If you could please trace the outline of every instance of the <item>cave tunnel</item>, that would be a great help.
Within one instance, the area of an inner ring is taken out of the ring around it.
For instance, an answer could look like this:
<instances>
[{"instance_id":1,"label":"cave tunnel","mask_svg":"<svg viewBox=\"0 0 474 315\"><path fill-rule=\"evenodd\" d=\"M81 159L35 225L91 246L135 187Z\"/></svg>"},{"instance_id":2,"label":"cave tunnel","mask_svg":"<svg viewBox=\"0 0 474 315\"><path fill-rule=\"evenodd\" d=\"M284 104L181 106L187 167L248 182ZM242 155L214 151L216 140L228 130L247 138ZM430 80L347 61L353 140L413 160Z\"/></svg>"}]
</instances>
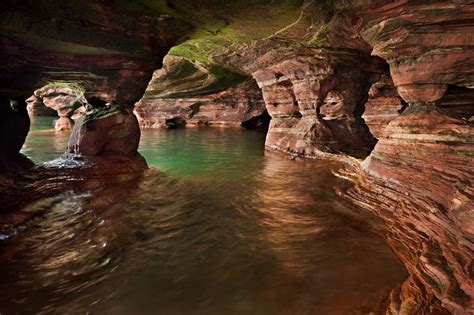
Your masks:
<instances>
[{"instance_id":1,"label":"cave tunnel","mask_svg":"<svg viewBox=\"0 0 474 315\"><path fill-rule=\"evenodd\" d=\"M5 0L0 5L0 271L0 314L34 313L203 314L473 314L474 156L473 130L474 70L472 4L464 1L405 2L284 0L278 1L171 0L163 1L27 1Z\"/></svg>"}]
</instances>

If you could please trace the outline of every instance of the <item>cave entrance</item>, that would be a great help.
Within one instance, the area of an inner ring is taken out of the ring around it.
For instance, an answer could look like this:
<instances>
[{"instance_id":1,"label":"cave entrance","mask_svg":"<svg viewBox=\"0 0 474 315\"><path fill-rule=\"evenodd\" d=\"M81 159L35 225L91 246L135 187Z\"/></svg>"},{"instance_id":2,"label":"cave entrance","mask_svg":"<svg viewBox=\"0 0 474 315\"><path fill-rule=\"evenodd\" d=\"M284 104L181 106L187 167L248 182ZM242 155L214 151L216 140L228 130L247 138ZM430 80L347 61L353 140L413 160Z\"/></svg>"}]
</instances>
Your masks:
<instances>
[{"instance_id":1,"label":"cave entrance","mask_svg":"<svg viewBox=\"0 0 474 315\"><path fill-rule=\"evenodd\" d=\"M58 118L54 122L54 127L57 132L67 132L71 130L74 124L74 121L80 117L85 111L85 105L88 103L84 95L84 90L78 85L74 83L58 82L52 82L39 89L35 90L33 95L27 100L27 107L30 118L33 121L40 119L45 122L47 119L39 117L54 117Z\"/></svg>"},{"instance_id":2,"label":"cave entrance","mask_svg":"<svg viewBox=\"0 0 474 315\"><path fill-rule=\"evenodd\" d=\"M443 114L457 119L468 120L474 115L474 106L472 106L474 98L474 89L469 88L455 85L449 85L446 92L442 99L439 100L436 104L437 107Z\"/></svg>"},{"instance_id":3,"label":"cave entrance","mask_svg":"<svg viewBox=\"0 0 474 315\"><path fill-rule=\"evenodd\" d=\"M268 130L271 118L267 110L264 110L261 115L256 116L242 122L241 125L246 129L258 129L267 131Z\"/></svg>"},{"instance_id":4,"label":"cave entrance","mask_svg":"<svg viewBox=\"0 0 474 315\"><path fill-rule=\"evenodd\" d=\"M179 117L177 117L175 118L165 119L165 125L167 129L173 129L178 128L185 127L186 123L187 122L183 119Z\"/></svg>"}]
</instances>

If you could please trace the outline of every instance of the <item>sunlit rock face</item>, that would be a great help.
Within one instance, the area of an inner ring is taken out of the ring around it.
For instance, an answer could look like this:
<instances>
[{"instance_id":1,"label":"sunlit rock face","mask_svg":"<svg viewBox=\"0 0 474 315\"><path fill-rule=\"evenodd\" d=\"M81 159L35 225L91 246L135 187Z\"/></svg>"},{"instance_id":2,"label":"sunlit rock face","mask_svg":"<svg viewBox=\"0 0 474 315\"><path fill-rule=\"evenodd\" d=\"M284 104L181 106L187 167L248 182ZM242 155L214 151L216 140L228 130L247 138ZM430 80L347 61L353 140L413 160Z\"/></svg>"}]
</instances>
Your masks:
<instances>
[{"instance_id":1,"label":"sunlit rock face","mask_svg":"<svg viewBox=\"0 0 474 315\"><path fill-rule=\"evenodd\" d=\"M195 61L188 60L184 58L168 55L165 59L163 68L155 72L153 78L148 87L144 97L135 105L135 112L138 116L141 127L148 128L178 127L182 126L191 127L206 125L207 126L239 126L245 122L263 115L265 111L265 106L260 89L252 79L230 71L215 65L207 66Z\"/></svg>"},{"instance_id":2,"label":"sunlit rock face","mask_svg":"<svg viewBox=\"0 0 474 315\"><path fill-rule=\"evenodd\" d=\"M272 119L266 143L267 148L298 156L313 157L327 153L342 153L361 158L372 152L362 165L348 176L359 184L346 195L378 216L386 228L386 237L409 273L409 279L390 293L387 310L389 314L466 314L474 313L473 262L474 215L473 210L474 140L473 136L474 80L474 7L471 1L360 1L304 1L274 11L264 2L258 2L258 14L252 15L254 8L239 11L239 6L224 6L222 1L210 2L197 21L208 27L221 24L210 31L199 32L184 45L173 48L174 56L188 57L188 61L178 58L166 63L164 69L157 71L136 111L143 126L153 127L186 122L188 126L203 123L234 124L257 114L261 109L255 86L245 86L247 78L251 76L256 80ZM42 1L6 1L2 2L1 34L10 34L1 38L0 111L0 159L20 159L18 152L28 131L29 123L22 104L13 108L10 101L25 99L37 88L50 81L66 80L83 82L87 97L96 96L123 106L91 110L76 126L67 152L90 156L133 155L137 149L139 134L138 124L130 108L142 95L154 71L186 23L177 24L172 18L125 6L109 7L107 2L82 1L76 4ZM166 1L167 12L183 17L183 13L204 6L201 1ZM216 16L214 10L227 17L205 24L202 17ZM390 77L386 71L385 62L390 65ZM273 15L262 18L267 11Z\"/></svg>"},{"instance_id":3,"label":"sunlit rock face","mask_svg":"<svg viewBox=\"0 0 474 315\"><path fill-rule=\"evenodd\" d=\"M71 84L57 83L55 84L49 84L35 91L33 96L28 99L28 111L31 117L44 115L44 107L51 109L59 118L55 124L56 131L67 131L71 130L74 124L73 119L78 119L85 111L85 107L87 101L84 95L84 90L76 84Z\"/></svg>"},{"instance_id":4,"label":"sunlit rock face","mask_svg":"<svg viewBox=\"0 0 474 315\"><path fill-rule=\"evenodd\" d=\"M41 116L45 116L54 117L58 116L56 110L46 106L41 100L34 95L33 95L26 100L27 104L27 110L30 118L33 119L36 117Z\"/></svg>"},{"instance_id":5,"label":"sunlit rock face","mask_svg":"<svg viewBox=\"0 0 474 315\"><path fill-rule=\"evenodd\" d=\"M312 157L322 154L320 152L343 153L359 157L367 156L375 144L375 140L361 116L364 110L364 105L368 97L368 91L372 82L376 81L380 76L382 61L356 52L325 50L312 50L310 56L296 55L291 58L285 59L253 73L262 91L268 111L272 117L266 143L267 148L301 156Z\"/></svg>"},{"instance_id":6,"label":"sunlit rock face","mask_svg":"<svg viewBox=\"0 0 474 315\"><path fill-rule=\"evenodd\" d=\"M359 157L367 157L376 141L361 117L371 84L378 81L383 68L383 60L370 56L371 48L357 32L357 19L345 13L351 5L342 1L322 3L315 1L306 1L302 7L299 18L285 28L268 37L233 52L215 57L216 60L242 72L253 76L262 90L267 109L272 118L269 128L266 144L266 149L281 151L294 156L314 157L331 153L341 153Z\"/></svg>"},{"instance_id":7,"label":"sunlit rock face","mask_svg":"<svg viewBox=\"0 0 474 315\"><path fill-rule=\"evenodd\" d=\"M408 104L407 105L398 94L397 90L394 86L389 73L384 73L379 81L372 85L369 91L369 97L365 105L364 113L362 117L368 126L372 135L373 135L377 138L381 138L388 123L400 115Z\"/></svg>"}]
</instances>

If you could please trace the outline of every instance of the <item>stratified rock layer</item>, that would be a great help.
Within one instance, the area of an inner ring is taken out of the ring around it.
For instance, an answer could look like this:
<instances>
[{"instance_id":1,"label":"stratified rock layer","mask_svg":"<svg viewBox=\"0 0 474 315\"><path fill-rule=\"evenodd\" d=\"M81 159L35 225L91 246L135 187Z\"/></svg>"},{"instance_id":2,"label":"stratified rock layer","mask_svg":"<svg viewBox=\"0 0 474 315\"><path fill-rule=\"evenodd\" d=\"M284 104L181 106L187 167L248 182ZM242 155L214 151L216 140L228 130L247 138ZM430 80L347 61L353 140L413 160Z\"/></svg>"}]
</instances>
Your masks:
<instances>
[{"instance_id":1,"label":"stratified rock layer","mask_svg":"<svg viewBox=\"0 0 474 315\"><path fill-rule=\"evenodd\" d=\"M30 117L34 117L42 113L44 107L48 108L53 110L59 118L55 124L56 131L66 131L71 130L74 124L73 119L78 119L85 111L85 106L87 101L84 95L84 90L75 84L49 84L35 91L33 96L28 99L28 110Z\"/></svg>"},{"instance_id":2,"label":"stratified rock layer","mask_svg":"<svg viewBox=\"0 0 474 315\"><path fill-rule=\"evenodd\" d=\"M67 153L86 156L104 156L123 155L125 156L137 154L140 136L140 131L137 119L130 108L126 107L110 106L103 108L96 108L89 111L76 122L70 139L67 148Z\"/></svg>"},{"instance_id":3,"label":"stratified rock layer","mask_svg":"<svg viewBox=\"0 0 474 315\"><path fill-rule=\"evenodd\" d=\"M189 27L185 23L151 10L144 15L143 7L136 8L125 3L113 3L106 1L12 1L3 1L0 17L0 69L0 97L22 102L32 95L34 90L52 82L77 82L86 92L86 97L99 97L107 101L132 106L143 94L154 70L160 65L162 59L169 49ZM2 119L10 120L1 126L11 125L10 134L23 134L22 125L14 124L14 114L6 107L2 111ZM2 132L0 143L9 142L12 137ZM58 127L67 126L70 121L63 117ZM134 143L139 141L138 137L130 141ZM14 147L21 149L21 144Z\"/></svg>"},{"instance_id":4,"label":"stratified rock layer","mask_svg":"<svg viewBox=\"0 0 474 315\"><path fill-rule=\"evenodd\" d=\"M155 73L144 96L134 107L141 126L147 128L155 128L184 126L189 127L205 125L210 126L239 126L243 123L253 118L262 116L265 111L265 106L260 89L252 79L215 66L207 66L197 62L174 56L167 56L164 61L164 67Z\"/></svg>"},{"instance_id":5,"label":"stratified rock layer","mask_svg":"<svg viewBox=\"0 0 474 315\"><path fill-rule=\"evenodd\" d=\"M2 71L0 75L0 81L3 93L7 93L10 98L23 97L24 100L32 94L32 89L41 87L50 82L63 81L80 82L90 96L95 95L107 100L133 104L141 97L154 70L172 45L180 29L173 19L160 18L160 13L149 12L150 16L145 16L128 8L114 7L108 3L88 1L62 3L57 1L36 1L30 2L4 1L0 27L1 32L9 36L1 36Z\"/></svg>"},{"instance_id":6,"label":"stratified rock layer","mask_svg":"<svg viewBox=\"0 0 474 315\"><path fill-rule=\"evenodd\" d=\"M474 250L472 229L474 225L473 182L474 175L473 162L474 150L472 117L474 104L474 57L473 53L474 37L474 6L468 1L402 2L370 1L359 1L356 10L361 19L360 30L363 37L374 47L373 54L385 58L390 66L391 76L399 94L409 105L402 115L391 121L370 156L364 163L364 170L371 175L363 180L362 188L353 194L354 199L367 206L383 219L388 228L388 238L410 274L409 279L399 288L392 292L389 310L394 314L469 314L474 312L473 265Z\"/></svg>"},{"instance_id":7,"label":"stratified rock layer","mask_svg":"<svg viewBox=\"0 0 474 315\"><path fill-rule=\"evenodd\" d=\"M365 110L362 117L368 126L372 135L373 135L377 138L381 138L388 123L400 115L407 105L400 97L388 73L381 76L381 80L372 85L369 91L369 97L365 105Z\"/></svg>"},{"instance_id":8,"label":"stratified rock layer","mask_svg":"<svg viewBox=\"0 0 474 315\"><path fill-rule=\"evenodd\" d=\"M335 153L340 152L359 157L368 156L376 141L361 116L364 110L364 105L368 97L368 91L372 82L378 80L382 64L379 59L369 57L357 52L344 50L314 50L305 55L297 55L272 63L264 68L252 73L262 90L267 109L272 118L266 141L267 148L300 156L313 157L325 152Z\"/></svg>"},{"instance_id":9,"label":"stratified rock layer","mask_svg":"<svg viewBox=\"0 0 474 315\"><path fill-rule=\"evenodd\" d=\"M431 105L413 107L390 123L385 132L385 137L379 141L371 155L364 163L363 168L371 176L359 175L356 180L358 184L349 194L353 200L372 211L383 220L387 229L387 238L397 254L407 268L410 276L406 282L392 292L389 305L390 314L447 314L446 309L453 314L467 314L474 311L473 300L474 296L473 265L474 254L472 240L474 233L474 189L472 181L474 177L474 154L472 125L462 120L451 118L444 115Z\"/></svg>"},{"instance_id":10,"label":"stratified rock layer","mask_svg":"<svg viewBox=\"0 0 474 315\"><path fill-rule=\"evenodd\" d=\"M229 126L233 127L239 126L253 118L262 116L266 110L260 91L254 82L249 81L227 89L221 92L205 95L197 95L193 97L179 98L158 98L146 97L136 104L135 108L135 112L139 119L140 126L146 128L159 128L183 125L187 127L204 126L218 126L222 127Z\"/></svg>"},{"instance_id":11,"label":"stratified rock layer","mask_svg":"<svg viewBox=\"0 0 474 315\"><path fill-rule=\"evenodd\" d=\"M391 2L381 1L360 1L359 6L355 8L361 19L361 34L373 47L372 54L382 57L387 60L390 65L391 75L400 95L409 103L439 100L444 95L448 84L474 88L474 25L472 21L474 17L474 7L471 1L436 1L427 3L423 1L404 2L400 1Z\"/></svg>"},{"instance_id":12,"label":"stratified rock layer","mask_svg":"<svg viewBox=\"0 0 474 315\"><path fill-rule=\"evenodd\" d=\"M228 71L254 77L262 90L267 110L273 117L267 140L267 148L299 156L313 157L324 152L349 154L358 157L366 156L376 142L362 118L370 86L385 72L383 58L390 66L390 76L398 95L409 105L400 116L395 113L406 105L396 99L387 77L373 88L365 116L379 141L363 167L352 174L358 185L349 191L350 198L377 215L384 223L388 240L410 274L410 278L391 292L387 312L394 314L466 314L473 313L473 175L474 6L470 0L430 1L260 1L250 9L241 1L224 6L225 1L170 0L157 5L173 16L185 19L189 16L197 30L187 42L172 49L172 55L189 59L191 63L182 63L149 90L144 99L178 100L219 94L243 82ZM89 94L130 106L140 98L154 70L168 49L178 37L172 30L180 29L169 16L149 15L150 10L121 7L122 1L111 7L108 2L7 1L2 2L1 42L0 77L0 146L0 159L19 159L18 151L26 135L28 124L23 112L10 108L10 100L20 101L31 95L33 89L55 80L81 80ZM115 111L109 116L93 115L76 126L69 151L88 155L117 154L134 154L138 141L138 123L125 105L123 111ZM144 104L144 111L153 117L154 107ZM218 110L202 108L206 118ZM252 9L259 9L257 15L252 15ZM177 103L165 103L176 109ZM268 7L275 3L276 11Z\"/></svg>"}]
</instances>

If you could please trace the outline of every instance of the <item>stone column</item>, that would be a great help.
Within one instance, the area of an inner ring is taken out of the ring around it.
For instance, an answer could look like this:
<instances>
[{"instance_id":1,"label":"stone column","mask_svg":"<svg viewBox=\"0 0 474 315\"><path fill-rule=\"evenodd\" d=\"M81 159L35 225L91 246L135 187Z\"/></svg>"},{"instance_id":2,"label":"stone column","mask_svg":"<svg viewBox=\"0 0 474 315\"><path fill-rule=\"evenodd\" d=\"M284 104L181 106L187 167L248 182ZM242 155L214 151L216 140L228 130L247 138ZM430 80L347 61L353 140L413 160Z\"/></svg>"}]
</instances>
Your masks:
<instances>
[{"instance_id":1,"label":"stone column","mask_svg":"<svg viewBox=\"0 0 474 315\"><path fill-rule=\"evenodd\" d=\"M66 153L85 156L132 156L137 154L140 137L140 131L137 119L133 112L131 107L127 105L109 104L89 100L92 105L82 117L76 121L74 128L67 147Z\"/></svg>"},{"instance_id":2,"label":"stone column","mask_svg":"<svg viewBox=\"0 0 474 315\"><path fill-rule=\"evenodd\" d=\"M265 145L268 149L281 151L297 156L314 157L330 153L341 153L363 158L368 155L375 144L376 140L371 134L367 126L361 117L371 84L378 79L382 64L378 58L373 58L352 52L342 51L323 51L319 50L314 55L296 56L273 65L264 70L260 70L252 74L262 89L267 109L272 118Z\"/></svg>"}]
</instances>

